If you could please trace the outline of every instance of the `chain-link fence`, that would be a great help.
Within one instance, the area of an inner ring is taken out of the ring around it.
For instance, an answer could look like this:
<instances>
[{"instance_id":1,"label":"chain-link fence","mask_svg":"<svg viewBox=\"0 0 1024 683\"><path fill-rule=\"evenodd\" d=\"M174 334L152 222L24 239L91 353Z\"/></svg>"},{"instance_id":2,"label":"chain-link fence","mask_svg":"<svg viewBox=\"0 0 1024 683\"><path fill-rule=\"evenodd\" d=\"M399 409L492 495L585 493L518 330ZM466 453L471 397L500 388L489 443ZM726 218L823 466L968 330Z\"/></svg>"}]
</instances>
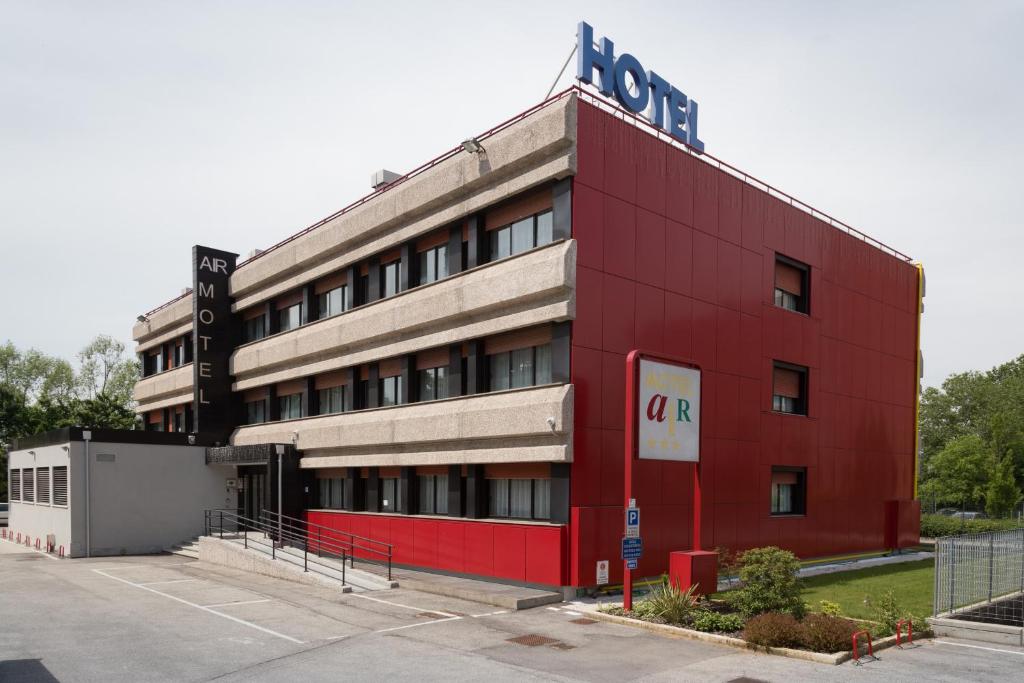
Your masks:
<instances>
[{"instance_id":1,"label":"chain-link fence","mask_svg":"<svg viewBox=\"0 0 1024 683\"><path fill-rule=\"evenodd\" d=\"M936 539L934 612L937 616L1013 626L1024 626L1024 528L1005 531L962 535Z\"/></svg>"}]
</instances>

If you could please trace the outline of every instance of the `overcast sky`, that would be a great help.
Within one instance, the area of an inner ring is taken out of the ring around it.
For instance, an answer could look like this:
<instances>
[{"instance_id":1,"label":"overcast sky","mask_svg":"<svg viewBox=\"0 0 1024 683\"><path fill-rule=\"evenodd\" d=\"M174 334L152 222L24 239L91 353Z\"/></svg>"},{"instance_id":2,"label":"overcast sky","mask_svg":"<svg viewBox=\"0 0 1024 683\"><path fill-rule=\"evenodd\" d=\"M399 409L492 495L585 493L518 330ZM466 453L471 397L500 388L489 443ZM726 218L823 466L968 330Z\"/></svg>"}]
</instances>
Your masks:
<instances>
[{"instance_id":1,"label":"overcast sky","mask_svg":"<svg viewBox=\"0 0 1024 683\"><path fill-rule=\"evenodd\" d=\"M69 358L99 332L129 342L133 319L191 285L190 250L195 242L242 253L272 244L367 193L373 169L406 171L541 100L574 44L576 21L583 19L700 102L700 133L709 151L923 262L929 279L923 333L927 384L937 384L951 372L990 367L1024 352L1024 307L1021 296L1022 214L1024 3L976 2L789 2L506 2L15 2L0 0L0 287L0 339ZM572 65L559 86L571 84Z\"/></svg>"}]
</instances>

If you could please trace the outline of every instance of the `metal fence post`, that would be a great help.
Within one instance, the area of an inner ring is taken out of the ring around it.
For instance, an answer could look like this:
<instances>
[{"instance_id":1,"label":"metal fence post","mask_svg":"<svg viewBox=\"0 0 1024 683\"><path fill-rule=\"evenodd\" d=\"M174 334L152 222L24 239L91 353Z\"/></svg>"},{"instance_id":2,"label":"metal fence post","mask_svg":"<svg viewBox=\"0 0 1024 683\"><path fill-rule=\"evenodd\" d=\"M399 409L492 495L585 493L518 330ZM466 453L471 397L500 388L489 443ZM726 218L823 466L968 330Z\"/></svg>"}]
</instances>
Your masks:
<instances>
[{"instance_id":1,"label":"metal fence post","mask_svg":"<svg viewBox=\"0 0 1024 683\"><path fill-rule=\"evenodd\" d=\"M308 540L304 544L304 571L308 573Z\"/></svg>"},{"instance_id":2,"label":"metal fence post","mask_svg":"<svg viewBox=\"0 0 1024 683\"><path fill-rule=\"evenodd\" d=\"M994 534L990 534L989 539L989 553L988 590L988 602L992 602L993 588L993 572L994 550Z\"/></svg>"},{"instance_id":3,"label":"metal fence post","mask_svg":"<svg viewBox=\"0 0 1024 683\"><path fill-rule=\"evenodd\" d=\"M243 528L244 542L244 546L247 550L248 547L247 542L247 526L244 526Z\"/></svg>"},{"instance_id":4,"label":"metal fence post","mask_svg":"<svg viewBox=\"0 0 1024 683\"><path fill-rule=\"evenodd\" d=\"M223 510L220 510L219 513L220 538L223 539Z\"/></svg>"}]
</instances>

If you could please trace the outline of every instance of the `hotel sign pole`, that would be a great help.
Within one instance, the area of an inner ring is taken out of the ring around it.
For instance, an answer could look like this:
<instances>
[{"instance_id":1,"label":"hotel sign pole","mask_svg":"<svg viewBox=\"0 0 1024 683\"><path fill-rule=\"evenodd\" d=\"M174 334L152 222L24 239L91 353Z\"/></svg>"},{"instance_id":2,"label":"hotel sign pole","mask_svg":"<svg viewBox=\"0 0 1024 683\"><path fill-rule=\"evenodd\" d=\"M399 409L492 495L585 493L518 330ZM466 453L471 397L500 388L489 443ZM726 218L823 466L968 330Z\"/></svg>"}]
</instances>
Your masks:
<instances>
[{"instance_id":1,"label":"hotel sign pole","mask_svg":"<svg viewBox=\"0 0 1024 683\"><path fill-rule=\"evenodd\" d=\"M630 519L630 509L638 507L633 491L634 464L638 458L693 463L692 543L694 551L701 549L701 472L699 455L701 426L701 367L690 361L657 353L632 350L626 358L624 473L624 518ZM623 609L632 610L632 574L631 563L635 565L642 549L639 537L632 539L623 536ZM634 509L637 525L640 514ZM634 540L637 547L626 547Z\"/></svg>"}]
</instances>

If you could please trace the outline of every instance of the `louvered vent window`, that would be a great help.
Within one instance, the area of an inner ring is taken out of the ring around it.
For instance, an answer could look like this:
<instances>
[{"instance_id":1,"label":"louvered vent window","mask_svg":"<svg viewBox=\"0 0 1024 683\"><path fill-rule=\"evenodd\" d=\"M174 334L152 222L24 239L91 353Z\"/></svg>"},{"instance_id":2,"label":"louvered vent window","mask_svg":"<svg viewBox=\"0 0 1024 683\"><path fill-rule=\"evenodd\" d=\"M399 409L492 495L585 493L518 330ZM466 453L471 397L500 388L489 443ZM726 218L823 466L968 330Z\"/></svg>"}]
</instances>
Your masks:
<instances>
[{"instance_id":1,"label":"louvered vent window","mask_svg":"<svg viewBox=\"0 0 1024 683\"><path fill-rule=\"evenodd\" d=\"M68 502L68 470L67 466L57 466L53 468L53 505L63 506L67 506Z\"/></svg>"},{"instance_id":2,"label":"louvered vent window","mask_svg":"<svg viewBox=\"0 0 1024 683\"><path fill-rule=\"evenodd\" d=\"M33 469L21 469L22 477L22 500L25 502L34 502L34 473Z\"/></svg>"},{"instance_id":3,"label":"louvered vent window","mask_svg":"<svg viewBox=\"0 0 1024 683\"><path fill-rule=\"evenodd\" d=\"M21 501L21 472L17 469L11 469L9 474L10 488L10 501Z\"/></svg>"},{"instance_id":4,"label":"louvered vent window","mask_svg":"<svg viewBox=\"0 0 1024 683\"><path fill-rule=\"evenodd\" d=\"M50 504L50 467L42 467L36 469L36 503Z\"/></svg>"}]
</instances>

